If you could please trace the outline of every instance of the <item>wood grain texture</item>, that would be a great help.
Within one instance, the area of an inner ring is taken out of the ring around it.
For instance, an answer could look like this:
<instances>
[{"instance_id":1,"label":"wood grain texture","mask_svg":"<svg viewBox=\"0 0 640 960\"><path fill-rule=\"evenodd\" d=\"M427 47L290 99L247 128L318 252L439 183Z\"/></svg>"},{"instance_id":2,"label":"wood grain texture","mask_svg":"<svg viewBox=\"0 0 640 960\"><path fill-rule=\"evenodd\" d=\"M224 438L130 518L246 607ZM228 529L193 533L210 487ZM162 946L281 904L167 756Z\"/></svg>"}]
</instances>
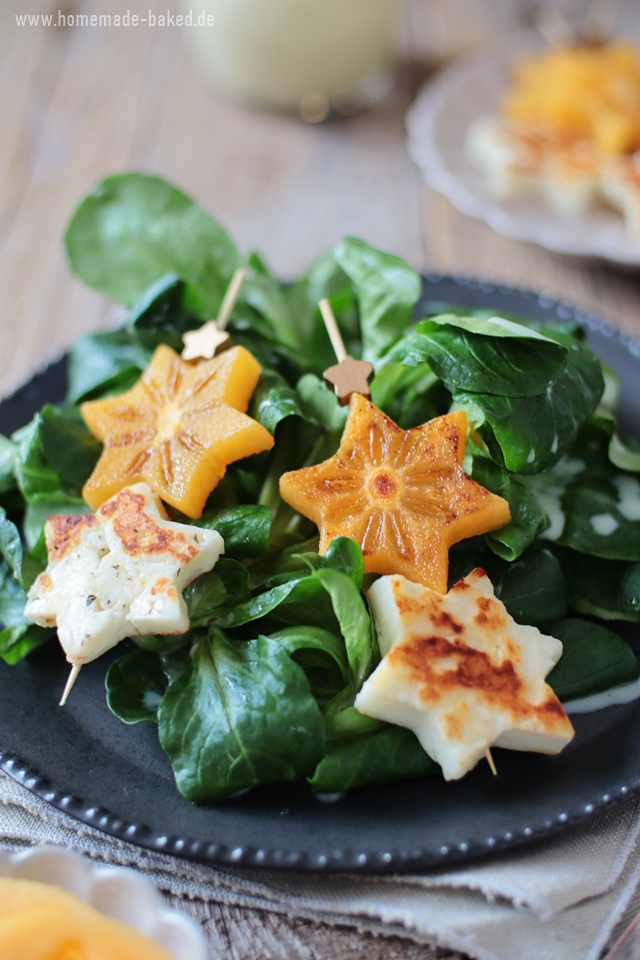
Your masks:
<instances>
[{"instance_id":1,"label":"wood grain texture","mask_svg":"<svg viewBox=\"0 0 640 960\"><path fill-rule=\"evenodd\" d=\"M319 923L262 910L250 910L225 904L206 904L196 901L182 900L164 895L168 904L187 913L200 923L211 946L212 960L291 960L392 960L465 960L460 954L447 949L420 944L401 937L378 936L369 930L358 929L354 926Z\"/></svg>"},{"instance_id":2,"label":"wood grain texture","mask_svg":"<svg viewBox=\"0 0 640 960\"><path fill-rule=\"evenodd\" d=\"M415 268L476 275L540 290L598 312L610 322L640 337L639 275L564 258L504 239L457 213L447 201L426 188L404 149L404 115L421 81L454 51L470 47L498 28L507 29L520 18L509 0L405 0L399 34L401 60L394 92L377 106L348 120L311 126L294 117L250 110L222 99L200 79L178 29L17 28L14 13L64 10L73 13L167 10L165 0L70 0L4 0L0 14L0 139L0 394L4 395L69 346L78 335L113 323L113 307L69 276L60 239L74 204L104 175L130 168L159 174L188 191L229 228L243 250L259 249L279 276L292 277L345 233L355 235L406 258ZM267 957L277 960L432 960L459 955L395 938L378 938L367 932L261 911L183 901L179 904L204 924L215 958L234 960Z\"/></svg>"}]
</instances>

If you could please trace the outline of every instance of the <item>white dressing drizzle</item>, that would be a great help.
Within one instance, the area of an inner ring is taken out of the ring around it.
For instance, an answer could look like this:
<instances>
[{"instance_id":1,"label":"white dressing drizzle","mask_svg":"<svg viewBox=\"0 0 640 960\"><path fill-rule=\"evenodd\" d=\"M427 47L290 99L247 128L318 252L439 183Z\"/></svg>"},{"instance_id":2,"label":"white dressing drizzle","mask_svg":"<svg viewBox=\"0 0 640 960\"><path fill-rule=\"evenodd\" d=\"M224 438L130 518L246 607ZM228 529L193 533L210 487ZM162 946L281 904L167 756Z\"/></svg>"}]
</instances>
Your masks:
<instances>
[{"instance_id":1,"label":"white dressing drizzle","mask_svg":"<svg viewBox=\"0 0 640 960\"><path fill-rule=\"evenodd\" d=\"M625 704L640 698L640 677L631 683L618 686L611 689L573 700L563 704L567 714L579 714L592 712L615 705Z\"/></svg>"},{"instance_id":2,"label":"white dressing drizzle","mask_svg":"<svg viewBox=\"0 0 640 960\"><path fill-rule=\"evenodd\" d=\"M548 517L549 522L549 526L540 536L548 540L555 541L560 537L563 531L565 522L565 516L561 506L557 488L553 490L547 490L536 488L534 492Z\"/></svg>"},{"instance_id":3,"label":"white dressing drizzle","mask_svg":"<svg viewBox=\"0 0 640 960\"><path fill-rule=\"evenodd\" d=\"M637 478L633 476L618 475L613 481L618 493L619 501L617 508L626 519L631 521L640 520L640 484Z\"/></svg>"},{"instance_id":4,"label":"white dressing drizzle","mask_svg":"<svg viewBox=\"0 0 640 960\"><path fill-rule=\"evenodd\" d=\"M618 521L611 515L607 513L592 515L589 521L592 528L597 535L605 537L611 535L619 526Z\"/></svg>"}]
</instances>

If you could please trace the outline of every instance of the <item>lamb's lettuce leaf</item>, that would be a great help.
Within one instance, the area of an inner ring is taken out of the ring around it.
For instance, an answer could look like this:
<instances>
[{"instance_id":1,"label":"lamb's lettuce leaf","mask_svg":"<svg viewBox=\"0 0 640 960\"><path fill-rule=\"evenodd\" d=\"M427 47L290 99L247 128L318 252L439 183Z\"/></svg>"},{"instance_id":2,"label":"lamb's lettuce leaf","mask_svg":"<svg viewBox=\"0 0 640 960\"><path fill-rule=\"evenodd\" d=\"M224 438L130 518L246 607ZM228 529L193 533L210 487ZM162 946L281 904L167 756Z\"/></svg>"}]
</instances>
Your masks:
<instances>
[{"instance_id":1,"label":"lamb's lettuce leaf","mask_svg":"<svg viewBox=\"0 0 640 960\"><path fill-rule=\"evenodd\" d=\"M446 411L443 386L440 380L425 362L412 368L399 363L388 363L380 368L371 383L371 399L374 404L385 411L401 428L408 429L423 423Z\"/></svg>"},{"instance_id":2,"label":"lamb's lettuce leaf","mask_svg":"<svg viewBox=\"0 0 640 960\"><path fill-rule=\"evenodd\" d=\"M250 786L297 778L311 773L324 753L324 727L321 712L313 696L304 670L292 659L284 645L265 637L244 641L231 641L220 630L213 630L208 637L199 639L194 643L187 668L168 688L158 710L160 743L170 759L179 789L191 801L200 802L236 792Z\"/></svg>"},{"instance_id":3,"label":"lamb's lettuce leaf","mask_svg":"<svg viewBox=\"0 0 640 960\"><path fill-rule=\"evenodd\" d=\"M502 601L510 614L518 623L546 626L549 622L565 617L568 611L568 593L562 566L554 551L542 541L535 542L516 561L506 561L494 553L481 537L456 544L450 553L450 584L468 574L476 567L484 569L493 583L496 596Z\"/></svg>"},{"instance_id":4,"label":"lamb's lettuce leaf","mask_svg":"<svg viewBox=\"0 0 640 960\"><path fill-rule=\"evenodd\" d=\"M102 444L93 436L85 425L79 410L74 407L58 407L48 404L43 407L40 417L39 437L45 459L71 489L79 491L87 480L94 468L102 449Z\"/></svg>"},{"instance_id":5,"label":"lamb's lettuce leaf","mask_svg":"<svg viewBox=\"0 0 640 960\"><path fill-rule=\"evenodd\" d=\"M16 664L35 649L43 644L54 635L52 630L44 629L25 621L25 623L6 627L0 631L0 656L4 662L10 665Z\"/></svg>"},{"instance_id":6,"label":"lamb's lettuce leaf","mask_svg":"<svg viewBox=\"0 0 640 960\"><path fill-rule=\"evenodd\" d=\"M168 273L151 285L134 305L127 318L125 328L143 349L152 351L161 344L166 344L180 354L184 346L183 335L187 332L198 328L202 323L202 319L187 307L185 302L187 292L186 283L173 273Z\"/></svg>"},{"instance_id":7,"label":"lamb's lettuce leaf","mask_svg":"<svg viewBox=\"0 0 640 960\"><path fill-rule=\"evenodd\" d=\"M484 320L445 314L419 323L412 334L404 339L393 355L398 357L404 346L413 365L416 360L428 363L432 370L446 385L451 392L470 391L508 397L536 396L544 392L550 383L563 373L567 360L567 349L555 340L503 318L495 317Z\"/></svg>"},{"instance_id":8,"label":"lamb's lettuce leaf","mask_svg":"<svg viewBox=\"0 0 640 960\"><path fill-rule=\"evenodd\" d=\"M630 646L615 633L603 626L592 622L572 618L558 621L551 626L548 632L563 643L563 655L546 679L562 702L569 701L633 682L638 678L640 671L637 660Z\"/></svg>"},{"instance_id":9,"label":"lamb's lettuce leaf","mask_svg":"<svg viewBox=\"0 0 640 960\"><path fill-rule=\"evenodd\" d=\"M301 411L295 389L289 385L283 376L274 370L262 373L251 401L250 415L265 427L270 433L274 434L277 426L281 421L291 416L301 416Z\"/></svg>"},{"instance_id":10,"label":"lamb's lettuce leaf","mask_svg":"<svg viewBox=\"0 0 640 960\"><path fill-rule=\"evenodd\" d=\"M158 177L132 172L106 178L79 206L72 218L66 233L67 254L73 271L86 283L110 298L127 306L133 306L150 286L172 272L187 283L190 303L194 309L215 316L233 273L240 261L235 245L224 229L187 196Z\"/></svg>"},{"instance_id":11,"label":"lamb's lettuce leaf","mask_svg":"<svg viewBox=\"0 0 640 960\"><path fill-rule=\"evenodd\" d=\"M193 524L215 530L222 536L225 545L224 550L225 556L239 560L249 557L259 557L265 555L269 550L272 515L268 507L261 504L244 504L238 506L208 510Z\"/></svg>"},{"instance_id":12,"label":"lamb's lettuce leaf","mask_svg":"<svg viewBox=\"0 0 640 960\"><path fill-rule=\"evenodd\" d=\"M154 654L142 649L137 649L119 657L111 664L106 676L106 685L107 703L112 712L126 723L131 724L143 721L156 721L158 711L169 682L160 658Z\"/></svg>"},{"instance_id":13,"label":"lamb's lettuce leaf","mask_svg":"<svg viewBox=\"0 0 640 960\"><path fill-rule=\"evenodd\" d=\"M439 772L439 767L425 752L412 732L403 728L382 723L379 729L351 739L347 739L330 746L309 780L310 784L317 793L340 793L349 789L373 784L420 777Z\"/></svg>"},{"instance_id":14,"label":"lamb's lettuce leaf","mask_svg":"<svg viewBox=\"0 0 640 960\"><path fill-rule=\"evenodd\" d=\"M640 622L640 561L630 562L597 558L590 555L567 549L559 552L560 561L567 581L572 607L576 612L596 616L606 620L619 620Z\"/></svg>"},{"instance_id":15,"label":"lamb's lettuce leaf","mask_svg":"<svg viewBox=\"0 0 640 960\"><path fill-rule=\"evenodd\" d=\"M0 435L0 494L6 493L15 489L17 485L15 474L15 463L18 453L18 445L8 438Z\"/></svg>"},{"instance_id":16,"label":"lamb's lettuce leaf","mask_svg":"<svg viewBox=\"0 0 640 960\"><path fill-rule=\"evenodd\" d=\"M541 532L549 526L548 517L539 501L531 490L514 476L484 456L474 456L471 475L475 480L495 494L502 497L508 501L511 515L510 523L488 534L487 541L496 554L507 560L516 560Z\"/></svg>"},{"instance_id":17,"label":"lamb's lettuce leaf","mask_svg":"<svg viewBox=\"0 0 640 960\"><path fill-rule=\"evenodd\" d=\"M422 286L419 274L399 258L376 250L360 240L353 238L345 238L333 249L333 256L340 267L351 280L358 304L362 346L361 354L364 359L374 362L384 354L410 322L414 308L421 294Z\"/></svg>"},{"instance_id":18,"label":"lamb's lettuce leaf","mask_svg":"<svg viewBox=\"0 0 640 960\"><path fill-rule=\"evenodd\" d=\"M150 361L152 353L135 339L131 333L124 329L83 336L74 343L70 351L68 369L68 385L67 400L72 404L91 397L123 392L135 383Z\"/></svg>"},{"instance_id":19,"label":"lamb's lettuce leaf","mask_svg":"<svg viewBox=\"0 0 640 960\"><path fill-rule=\"evenodd\" d=\"M550 470L536 475L520 478L538 499L552 519L551 526L542 533L543 537L591 556L615 560L640 561L640 481L636 473L618 470L608 457L609 435L600 418L594 418L584 424L576 441L567 455Z\"/></svg>"},{"instance_id":20,"label":"lamb's lettuce leaf","mask_svg":"<svg viewBox=\"0 0 640 960\"><path fill-rule=\"evenodd\" d=\"M595 410L604 386L599 361L590 349L575 339L550 330L549 335L567 348L567 361L563 373L549 384L544 393L533 396L509 397L479 392L452 391L456 402L462 405L468 402L480 408L485 420L479 427L479 432L487 447L492 458L512 472L526 474L537 473L550 467L572 446L583 424Z\"/></svg>"},{"instance_id":21,"label":"lamb's lettuce leaf","mask_svg":"<svg viewBox=\"0 0 640 960\"><path fill-rule=\"evenodd\" d=\"M18 529L6 516L4 510L0 507L0 625L0 657L8 664L16 663L32 650L47 640L52 635L52 631L43 629L26 620L23 613L27 598L26 591L44 567L34 556L24 551Z\"/></svg>"},{"instance_id":22,"label":"lamb's lettuce leaf","mask_svg":"<svg viewBox=\"0 0 640 960\"><path fill-rule=\"evenodd\" d=\"M183 594L187 607L192 628L204 626L223 620L229 610L250 601L249 580L249 573L241 563L234 559L223 557L216 564L215 568L202 576L187 587Z\"/></svg>"}]
</instances>

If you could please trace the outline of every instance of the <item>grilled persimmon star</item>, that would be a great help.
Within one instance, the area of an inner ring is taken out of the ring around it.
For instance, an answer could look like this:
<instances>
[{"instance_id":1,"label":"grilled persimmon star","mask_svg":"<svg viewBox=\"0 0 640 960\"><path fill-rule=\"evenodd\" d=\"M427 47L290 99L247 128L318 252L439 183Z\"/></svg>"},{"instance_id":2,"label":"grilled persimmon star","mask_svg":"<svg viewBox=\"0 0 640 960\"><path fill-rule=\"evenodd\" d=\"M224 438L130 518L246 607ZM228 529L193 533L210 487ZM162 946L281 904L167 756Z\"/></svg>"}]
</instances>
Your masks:
<instances>
[{"instance_id":1,"label":"grilled persimmon star","mask_svg":"<svg viewBox=\"0 0 640 960\"><path fill-rule=\"evenodd\" d=\"M82 493L93 511L125 486L144 481L167 503L192 518L200 517L207 498L224 474L229 463L273 447L274 440L268 431L245 413L260 373L260 365L246 349L237 346L210 360L194 365L185 362L167 345L157 347L147 370L133 387L121 395L83 403L80 410L88 427L104 444L103 452Z\"/></svg>"},{"instance_id":2,"label":"grilled persimmon star","mask_svg":"<svg viewBox=\"0 0 640 960\"><path fill-rule=\"evenodd\" d=\"M448 547L465 538L488 532L510 522L509 504L474 481L461 469L466 441L467 418L463 410L451 413L405 431L397 426L389 417L359 394L354 394L339 451L330 459L319 464L282 475L279 489L284 500L320 527L320 552L324 553L333 538L346 535L362 546L365 572L402 575L442 593L447 591Z\"/></svg>"}]
</instances>

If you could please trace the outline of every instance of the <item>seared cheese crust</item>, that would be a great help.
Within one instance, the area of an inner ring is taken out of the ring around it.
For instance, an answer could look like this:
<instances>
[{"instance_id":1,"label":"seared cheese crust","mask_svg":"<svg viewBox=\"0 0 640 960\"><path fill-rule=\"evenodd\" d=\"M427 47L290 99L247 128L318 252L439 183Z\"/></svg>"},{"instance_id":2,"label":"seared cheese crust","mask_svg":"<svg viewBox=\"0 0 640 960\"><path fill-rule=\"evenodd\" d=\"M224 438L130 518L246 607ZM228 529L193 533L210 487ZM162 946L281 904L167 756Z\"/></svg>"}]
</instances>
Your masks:
<instances>
[{"instance_id":1,"label":"seared cheese crust","mask_svg":"<svg viewBox=\"0 0 640 960\"><path fill-rule=\"evenodd\" d=\"M599 153L589 142L545 129L530 123L513 121L495 117L479 117L470 125L466 145L468 155L484 173L490 193L499 201L535 196L542 199L555 214L568 218L586 214L595 207L605 203L615 208L622 214L630 239L640 240L640 151L625 157L613 157Z\"/></svg>"},{"instance_id":2,"label":"seared cheese crust","mask_svg":"<svg viewBox=\"0 0 640 960\"><path fill-rule=\"evenodd\" d=\"M153 634L183 634L189 629L189 620L182 592L187 585L214 566L224 549L222 537L215 531L169 521L159 500L145 482L122 490L100 507L96 514L51 516L44 525L49 561L47 568L35 581L28 594L25 616L42 626L57 627L60 642L70 662L80 664L93 660L127 636Z\"/></svg>"},{"instance_id":3,"label":"seared cheese crust","mask_svg":"<svg viewBox=\"0 0 640 960\"><path fill-rule=\"evenodd\" d=\"M383 660L359 692L354 705L361 713L412 729L429 755L442 767L445 779L457 779L470 770L491 746L556 754L573 738L573 728L559 700L544 679L562 654L562 643L532 627L517 624L494 594L492 583L479 567L443 595L397 575L380 578L368 592Z\"/></svg>"}]
</instances>

